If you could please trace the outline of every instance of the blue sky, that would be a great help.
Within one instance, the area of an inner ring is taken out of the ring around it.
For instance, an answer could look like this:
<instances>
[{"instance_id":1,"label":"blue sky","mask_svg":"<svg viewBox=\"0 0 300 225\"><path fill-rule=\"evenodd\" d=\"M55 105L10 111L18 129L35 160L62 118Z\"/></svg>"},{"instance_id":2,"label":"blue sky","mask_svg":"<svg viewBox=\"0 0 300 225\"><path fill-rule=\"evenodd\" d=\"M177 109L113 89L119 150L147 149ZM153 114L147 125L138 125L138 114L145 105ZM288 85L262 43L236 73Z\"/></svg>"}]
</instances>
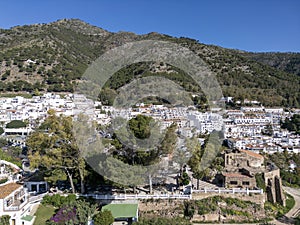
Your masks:
<instances>
[{"instance_id":1,"label":"blue sky","mask_svg":"<svg viewBox=\"0 0 300 225\"><path fill-rule=\"evenodd\" d=\"M38 23L45 23L64 18L78 18L92 24L113 32L122 31L129 31L141 34L148 33L153 31L179 37L182 36L196 39L203 43L218 45L224 47L258 52L267 51L284 51L300 52L300 0L294 0L182 0L88 0L84 1L74 0L25 0L2 0L0 6L0 28L7 28L18 25Z\"/></svg>"}]
</instances>

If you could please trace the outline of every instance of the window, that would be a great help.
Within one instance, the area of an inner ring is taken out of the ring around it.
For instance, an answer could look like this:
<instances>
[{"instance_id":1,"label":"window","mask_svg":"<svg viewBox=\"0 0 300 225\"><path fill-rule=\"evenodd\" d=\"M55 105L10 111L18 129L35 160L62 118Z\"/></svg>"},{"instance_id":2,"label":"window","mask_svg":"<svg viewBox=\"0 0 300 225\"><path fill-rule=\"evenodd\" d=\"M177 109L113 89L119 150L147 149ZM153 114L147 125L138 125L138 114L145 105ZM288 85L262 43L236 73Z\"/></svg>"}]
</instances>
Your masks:
<instances>
[{"instance_id":1,"label":"window","mask_svg":"<svg viewBox=\"0 0 300 225\"><path fill-rule=\"evenodd\" d=\"M39 187L40 192L42 192L46 191L46 184L40 184Z\"/></svg>"},{"instance_id":2,"label":"window","mask_svg":"<svg viewBox=\"0 0 300 225\"><path fill-rule=\"evenodd\" d=\"M8 208L11 204L12 206L13 200L10 196L10 198L6 200L6 205Z\"/></svg>"},{"instance_id":3,"label":"window","mask_svg":"<svg viewBox=\"0 0 300 225\"><path fill-rule=\"evenodd\" d=\"M230 184L233 185L237 185L239 183L236 181L230 181Z\"/></svg>"},{"instance_id":4,"label":"window","mask_svg":"<svg viewBox=\"0 0 300 225\"><path fill-rule=\"evenodd\" d=\"M250 184L250 182L248 181L244 181L243 180L242 185L246 185L249 186Z\"/></svg>"},{"instance_id":5,"label":"window","mask_svg":"<svg viewBox=\"0 0 300 225\"><path fill-rule=\"evenodd\" d=\"M31 187L31 191L34 191L32 192L37 191L37 185L36 184L32 184Z\"/></svg>"}]
</instances>

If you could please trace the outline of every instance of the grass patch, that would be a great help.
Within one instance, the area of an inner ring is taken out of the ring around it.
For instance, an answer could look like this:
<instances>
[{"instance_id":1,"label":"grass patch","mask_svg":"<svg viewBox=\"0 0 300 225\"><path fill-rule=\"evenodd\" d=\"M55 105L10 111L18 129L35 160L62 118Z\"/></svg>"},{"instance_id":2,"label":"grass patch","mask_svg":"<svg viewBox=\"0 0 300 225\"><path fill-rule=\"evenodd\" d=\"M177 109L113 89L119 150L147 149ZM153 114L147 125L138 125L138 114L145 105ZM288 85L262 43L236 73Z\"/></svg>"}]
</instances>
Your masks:
<instances>
[{"instance_id":1,"label":"grass patch","mask_svg":"<svg viewBox=\"0 0 300 225\"><path fill-rule=\"evenodd\" d=\"M16 165L21 168L22 168L22 164L21 160L18 159L12 156L6 152L4 151L0 148L0 159L10 162Z\"/></svg>"},{"instance_id":2,"label":"grass patch","mask_svg":"<svg viewBox=\"0 0 300 225\"><path fill-rule=\"evenodd\" d=\"M286 195L286 205L284 213L286 213L290 211L294 206L295 205L295 201L293 197L291 195L287 194Z\"/></svg>"},{"instance_id":3,"label":"grass patch","mask_svg":"<svg viewBox=\"0 0 300 225\"><path fill-rule=\"evenodd\" d=\"M286 206L284 207L281 205L277 203L273 204L269 202L266 202L264 208L272 214L278 219L279 218L283 216L293 208L295 204L295 202L294 198L290 195L286 193Z\"/></svg>"},{"instance_id":4,"label":"grass patch","mask_svg":"<svg viewBox=\"0 0 300 225\"><path fill-rule=\"evenodd\" d=\"M55 212L55 208L53 206L40 204L38 208L36 213L35 214L36 218L34 224L35 225L45 225L47 220L48 220L53 216Z\"/></svg>"}]
</instances>

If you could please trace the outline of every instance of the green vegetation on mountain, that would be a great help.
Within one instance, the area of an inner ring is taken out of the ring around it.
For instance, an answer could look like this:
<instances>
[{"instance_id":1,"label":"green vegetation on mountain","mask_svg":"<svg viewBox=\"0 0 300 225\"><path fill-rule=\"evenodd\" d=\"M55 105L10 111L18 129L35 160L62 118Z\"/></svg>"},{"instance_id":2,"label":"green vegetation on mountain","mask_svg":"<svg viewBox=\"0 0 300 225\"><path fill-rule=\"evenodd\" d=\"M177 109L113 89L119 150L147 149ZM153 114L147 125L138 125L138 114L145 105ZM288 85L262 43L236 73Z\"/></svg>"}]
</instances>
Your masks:
<instances>
[{"instance_id":1,"label":"green vegetation on mountain","mask_svg":"<svg viewBox=\"0 0 300 225\"><path fill-rule=\"evenodd\" d=\"M243 52L242 55L248 58L253 60L273 67L277 69L285 71L285 72L300 75L300 53L279 53L275 52L265 53L259 53Z\"/></svg>"},{"instance_id":2,"label":"green vegetation on mountain","mask_svg":"<svg viewBox=\"0 0 300 225\"><path fill-rule=\"evenodd\" d=\"M296 187L300 187L300 167L299 169L300 161L300 154L292 153L294 154L288 154L287 151L282 152L284 153L279 153L277 152L268 156L271 161L275 163L275 165L279 167L280 169L280 174L282 179L283 185ZM299 167L296 167L293 171L290 167L290 163L294 163Z\"/></svg>"},{"instance_id":3,"label":"green vegetation on mountain","mask_svg":"<svg viewBox=\"0 0 300 225\"><path fill-rule=\"evenodd\" d=\"M299 54L289 53L267 53L263 54L248 53L200 43L198 41L187 38L176 38L156 33L151 33L144 35L137 35L133 33L126 32L112 33L75 19L61 20L51 23L14 27L10 29L0 29L0 59L1 63L0 76L0 92L32 92L37 91L73 92L77 83L90 63L106 51L122 44L140 40L163 40L173 42L188 48L202 58L216 75L225 96L233 96L237 100L257 100L268 106L300 107L300 97ZM201 94L201 90L183 70L169 66L165 67L160 61L153 63L138 63L122 69L118 72L107 82L106 87L112 89L116 89L132 80L135 76L142 76L157 75L169 78L181 85L188 91ZM113 93L109 92L110 98ZM111 101L106 103L111 105Z\"/></svg>"},{"instance_id":4,"label":"green vegetation on mountain","mask_svg":"<svg viewBox=\"0 0 300 225\"><path fill-rule=\"evenodd\" d=\"M290 132L294 132L296 134L300 134L300 116L299 114L295 114L290 118L286 118L284 122L281 123L281 127L284 129L286 129L290 131Z\"/></svg>"}]
</instances>

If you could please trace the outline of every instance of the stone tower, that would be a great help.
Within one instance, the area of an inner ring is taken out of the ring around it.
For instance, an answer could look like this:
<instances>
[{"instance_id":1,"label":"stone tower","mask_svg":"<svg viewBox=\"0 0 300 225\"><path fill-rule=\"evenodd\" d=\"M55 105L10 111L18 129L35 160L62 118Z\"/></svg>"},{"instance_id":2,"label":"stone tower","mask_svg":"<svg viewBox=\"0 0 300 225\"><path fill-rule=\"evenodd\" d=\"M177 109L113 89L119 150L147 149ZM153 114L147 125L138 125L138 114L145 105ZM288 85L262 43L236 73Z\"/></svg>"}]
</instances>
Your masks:
<instances>
[{"instance_id":1,"label":"stone tower","mask_svg":"<svg viewBox=\"0 0 300 225\"><path fill-rule=\"evenodd\" d=\"M267 198L269 202L274 203L278 203L284 206L285 206L285 198L282 187L282 182L280 176L280 170L274 164L270 164L267 168L267 169L264 173L264 177L265 181Z\"/></svg>"}]
</instances>

